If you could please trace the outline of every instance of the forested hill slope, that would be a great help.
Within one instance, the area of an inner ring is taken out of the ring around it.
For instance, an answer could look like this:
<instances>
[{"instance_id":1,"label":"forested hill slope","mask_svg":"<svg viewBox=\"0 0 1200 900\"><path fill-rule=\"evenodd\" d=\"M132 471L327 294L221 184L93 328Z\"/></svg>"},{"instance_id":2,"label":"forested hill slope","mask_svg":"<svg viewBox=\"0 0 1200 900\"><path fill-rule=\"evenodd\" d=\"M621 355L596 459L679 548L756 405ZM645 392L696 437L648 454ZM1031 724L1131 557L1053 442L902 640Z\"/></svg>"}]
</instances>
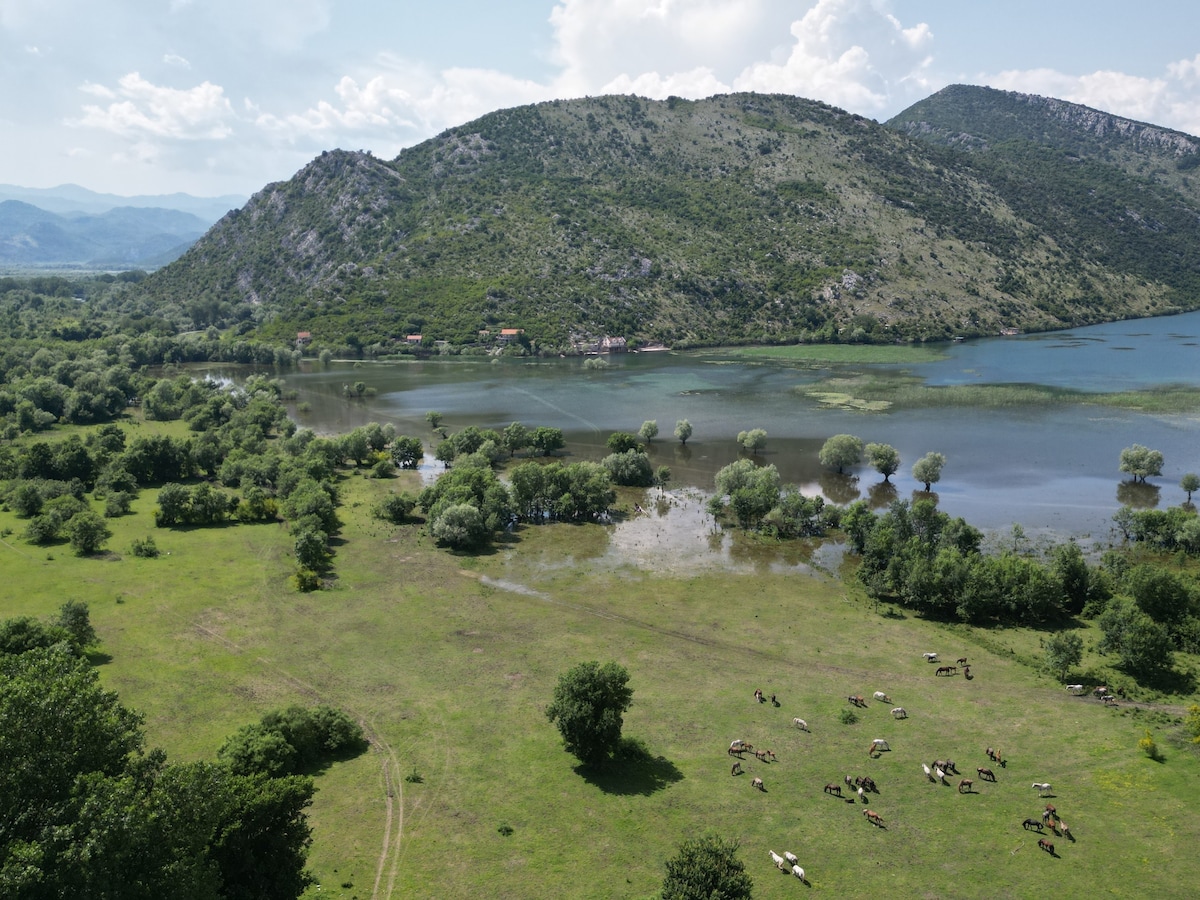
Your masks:
<instances>
[{"instance_id":1,"label":"forested hill slope","mask_svg":"<svg viewBox=\"0 0 1200 900\"><path fill-rule=\"evenodd\" d=\"M1072 324L1200 306L1195 267L1182 248L1200 245L1194 201L1179 175L1177 187L1136 172L1136 163L1159 165L1150 151L1121 150L1135 165L1127 171L1097 157L1044 168L1064 179L1047 211L1020 195L1012 168L980 165L981 154L929 142L936 126L916 129L919 138L822 104L789 96L734 94L697 101L653 101L623 96L552 102L495 112L404 151L393 162L343 150L324 153L288 181L270 185L221 221L181 259L147 279L145 286L159 302L221 309L226 320L251 319L278 338L305 329L320 343L388 349L411 332L461 345L478 340L479 331L518 327L543 347L567 347L572 339L609 334L681 345L807 339L920 339ZM1134 233L1165 242L1163 253L1177 254L1169 271L1158 271L1122 245ZM1024 146L1065 158L1061 137ZM958 132L969 133L975 113L964 103ZM1081 235L1070 230L1084 220L1097 223ZM1064 123L1068 136L1083 127Z\"/></svg>"},{"instance_id":2,"label":"forested hill slope","mask_svg":"<svg viewBox=\"0 0 1200 900\"><path fill-rule=\"evenodd\" d=\"M1200 214L1200 171L1200 138L1056 99L958 84L947 88L894 117L887 125L922 141L948 149L947 164L978 174L1025 222L1054 238L1060 249L1084 266L1090 264L1170 288L1165 301L1193 308L1200 302L1200 244L1196 243ZM1067 313L1052 306L1048 311Z\"/></svg>"}]
</instances>

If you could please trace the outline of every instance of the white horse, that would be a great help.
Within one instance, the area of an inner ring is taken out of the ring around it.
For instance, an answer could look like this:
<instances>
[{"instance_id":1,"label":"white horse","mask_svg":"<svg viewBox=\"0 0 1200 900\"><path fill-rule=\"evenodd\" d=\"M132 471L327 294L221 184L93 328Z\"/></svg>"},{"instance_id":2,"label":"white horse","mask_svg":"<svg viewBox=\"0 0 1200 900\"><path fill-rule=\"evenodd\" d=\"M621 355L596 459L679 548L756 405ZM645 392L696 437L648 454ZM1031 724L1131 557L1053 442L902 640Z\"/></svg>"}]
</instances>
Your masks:
<instances>
[{"instance_id":1,"label":"white horse","mask_svg":"<svg viewBox=\"0 0 1200 900\"><path fill-rule=\"evenodd\" d=\"M1070 692L1074 694L1080 694L1084 692L1085 686L1081 684L1072 684L1070 685L1066 685L1066 689Z\"/></svg>"},{"instance_id":2,"label":"white horse","mask_svg":"<svg viewBox=\"0 0 1200 900\"><path fill-rule=\"evenodd\" d=\"M1039 796L1043 796L1052 790L1052 787L1050 783L1035 783L1031 786L1039 792Z\"/></svg>"},{"instance_id":3,"label":"white horse","mask_svg":"<svg viewBox=\"0 0 1200 900\"><path fill-rule=\"evenodd\" d=\"M776 866L782 871L786 872L788 871L787 866L783 858L774 851L772 850L769 852L772 859Z\"/></svg>"},{"instance_id":4,"label":"white horse","mask_svg":"<svg viewBox=\"0 0 1200 900\"><path fill-rule=\"evenodd\" d=\"M890 751L890 747L887 741L883 739L873 739L872 744L872 749L876 751Z\"/></svg>"},{"instance_id":5,"label":"white horse","mask_svg":"<svg viewBox=\"0 0 1200 900\"><path fill-rule=\"evenodd\" d=\"M803 882L807 881L806 880L805 872L803 868L796 864L793 864L792 869L792 873L799 879Z\"/></svg>"},{"instance_id":6,"label":"white horse","mask_svg":"<svg viewBox=\"0 0 1200 900\"><path fill-rule=\"evenodd\" d=\"M902 719L907 717L907 711L902 707L895 707L890 711L894 718L898 719Z\"/></svg>"},{"instance_id":7,"label":"white horse","mask_svg":"<svg viewBox=\"0 0 1200 900\"><path fill-rule=\"evenodd\" d=\"M944 784L946 783L945 778L945 773L943 769L939 768L935 768L934 772L937 780Z\"/></svg>"},{"instance_id":8,"label":"white horse","mask_svg":"<svg viewBox=\"0 0 1200 900\"><path fill-rule=\"evenodd\" d=\"M880 691L875 691L873 695L874 699L878 701L887 702L891 702L891 698L884 692Z\"/></svg>"},{"instance_id":9,"label":"white horse","mask_svg":"<svg viewBox=\"0 0 1200 900\"><path fill-rule=\"evenodd\" d=\"M798 857L790 851L785 851L784 856L788 862L794 865L798 863Z\"/></svg>"},{"instance_id":10,"label":"white horse","mask_svg":"<svg viewBox=\"0 0 1200 900\"><path fill-rule=\"evenodd\" d=\"M810 731L808 724L804 719L795 716L792 721L794 726L799 729L807 732Z\"/></svg>"},{"instance_id":11,"label":"white horse","mask_svg":"<svg viewBox=\"0 0 1200 900\"><path fill-rule=\"evenodd\" d=\"M933 663L938 661L938 653L934 652L927 652L922 654L923 658L925 658L927 662Z\"/></svg>"},{"instance_id":12,"label":"white horse","mask_svg":"<svg viewBox=\"0 0 1200 900\"><path fill-rule=\"evenodd\" d=\"M927 764L922 763L922 767L925 775L931 781L935 780L932 772L930 768Z\"/></svg>"}]
</instances>

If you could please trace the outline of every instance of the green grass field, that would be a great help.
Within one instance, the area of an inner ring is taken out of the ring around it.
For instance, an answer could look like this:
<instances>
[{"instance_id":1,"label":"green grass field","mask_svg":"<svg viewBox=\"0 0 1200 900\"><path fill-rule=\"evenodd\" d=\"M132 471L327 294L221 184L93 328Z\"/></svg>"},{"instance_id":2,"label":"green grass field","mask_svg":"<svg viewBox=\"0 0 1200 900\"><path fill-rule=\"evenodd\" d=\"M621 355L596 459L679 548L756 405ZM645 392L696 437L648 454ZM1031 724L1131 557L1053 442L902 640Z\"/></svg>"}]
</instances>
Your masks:
<instances>
[{"instance_id":1,"label":"green grass field","mask_svg":"<svg viewBox=\"0 0 1200 900\"><path fill-rule=\"evenodd\" d=\"M665 860L685 837L710 830L738 841L758 898L792 897L810 889L825 896L1030 897L1043 895L1186 896L1200 877L1199 758L1152 715L1073 697L1019 660L1036 653L1037 632L974 632L881 613L836 578L760 569L749 575L708 569L680 577L600 563L609 538L601 526L527 527L479 558L436 550L416 526L393 527L369 518L371 498L399 483L345 478L342 533L330 589L305 596L289 589L291 537L280 524L171 532L152 528L153 491L142 492L132 516L116 519L107 557L76 559L67 546L36 548L18 538L24 523L1 511L0 577L5 585L4 615L50 615L68 598L87 600L103 643L102 680L145 716L149 740L177 760L212 758L226 735L272 708L292 703L331 703L362 719L374 743L370 752L321 773L312 813L312 898L489 897L648 898L658 893ZM578 770L543 714L559 672L584 659L616 660L630 670L634 699L624 730L646 750L641 760L599 775ZM1078 842L1053 837L1058 857L1041 852L1019 823L1042 810L1033 781L1047 781ZM869 802L887 828L868 825L860 805L828 797L822 785L869 773L881 789ZM920 763L948 757L976 784L972 795L925 781ZM870 701L856 725L838 722L848 695L885 690L910 718L894 722L888 704ZM735 737L775 750L777 763L746 759L744 776L732 778L726 749ZM935 676L921 653L970 657L974 679ZM768 850L796 852L812 884L807 888L773 869ZM152 533L164 555L156 560L135 559L129 541ZM1148 722L1167 758L1154 763L1136 749ZM891 751L871 759L865 751L876 736L890 741ZM1009 766L994 767L983 753L988 745L1001 748ZM780 698L780 708L753 702L755 687ZM999 783L983 783L974 768L992 765ZM793 715L807 719L811 734L792 728ZM749 786L754 775L764 778L765 794Z\"/></svg>"}]
</instances>

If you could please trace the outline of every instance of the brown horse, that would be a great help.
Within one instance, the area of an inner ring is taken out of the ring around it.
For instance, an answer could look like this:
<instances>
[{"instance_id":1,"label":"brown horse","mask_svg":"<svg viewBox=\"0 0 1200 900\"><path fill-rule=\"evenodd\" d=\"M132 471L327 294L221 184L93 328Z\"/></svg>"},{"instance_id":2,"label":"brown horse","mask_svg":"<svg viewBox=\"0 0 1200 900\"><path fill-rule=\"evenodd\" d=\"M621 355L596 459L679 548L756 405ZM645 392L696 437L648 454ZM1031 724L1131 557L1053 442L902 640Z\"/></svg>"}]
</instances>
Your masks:
<instances>
[{"instance_id":1,"label":"brown horse","mask_svg":"<svg viewBox=\"0 0 1200 900\"><path fill-rule=\"evenodd\" d=\"M973 780L963 778L958 782L958 793L969 793L973 792Z\"/></svg>"},{"instance_id":2,"label":"brown horse","mask_svg":"<svg viewBox=\"0 0 1200 900\"><path fill-rule=\"evenodd\" d=\"M825 792L832 795L836 795L839 799L842 795L841 786L833 783L827 783L824 788Z\"/></svg>"},{"instance_id":3,"label":"brown horse","mask_svg":"<svg viewBox=\"0 0 1200 900\"><path fill-rule=\"evenodd\" d=\"M1038 840L1038 846L1053 856L1055 855L1055 851L1054 844L1043 838Z\"/></svg>"},{"instance_id":4,"label":"brown horse","mask_svg":"<svg viewBox=\"0 0 1200 900\"><path fill-rule=\"evenodd\" d=\"M864 815L870 823L878 827L884 827L884 821L882 816L870 809L863 810Z\"/></svg>"},{"instance_id":5,"label":"brown horse","mask_svg":"<svg viewBox=\"0 0 1200 900\"><path fill-rule=\"evenodd\" d=\"M957 674L957 666L939 666L935 672L935 676L948 675L953 675Z\"/></svg>"},{"instance_id":6,"label":"brown horse","mask_svg":"<svg viewBox=\"0 0 1200 900\"><path fill-rule=\"evenodd\" d=\"M731 768L731 775L736 776L742 774L742 768L740 762L735 762Z\"/></svg>"},{"instance_id":7,"label":"brown horse","mask_svg":"<svg viewBox=\"0 0 1200 900\"><path fill-rule=\"evenodd\" d=\"M957 658L956 662L958 666L965 666L967 663L967 657Z\"/></svg>"},{"instance_id":8,"label":"brown horse","mask_svg":"<svg viewBox=\"0 0 1200 900\"><path fill-rule=\"evenodd\" d=\"M867 705L864 697L860 694L856 695L851 695L847 697L848 702L857 707L864 707Z\"/></svg>"},{"instance_id":9,"label":"brown horse","mask_svg":"<svg viewBox=\"0 0 1200 900\"><path fill-rule=\"evenodd\" d=\"M1044 827L1042 822L1031 818L1026 818L1022 823L1024 830L1036 830L1040 833L1043 832Z\"/></svg>"},{"instance_id":10,"label":"brown horse","mask_svg":"<svg viewBox=\"0 0 1200 900\"><path fill-rule=\"evenodd\" d=\"M982 779L994 782L996 781L996 777L994 773L990 768L982 767L977 767L977 775Z\"/></svg>"}]
</instances>

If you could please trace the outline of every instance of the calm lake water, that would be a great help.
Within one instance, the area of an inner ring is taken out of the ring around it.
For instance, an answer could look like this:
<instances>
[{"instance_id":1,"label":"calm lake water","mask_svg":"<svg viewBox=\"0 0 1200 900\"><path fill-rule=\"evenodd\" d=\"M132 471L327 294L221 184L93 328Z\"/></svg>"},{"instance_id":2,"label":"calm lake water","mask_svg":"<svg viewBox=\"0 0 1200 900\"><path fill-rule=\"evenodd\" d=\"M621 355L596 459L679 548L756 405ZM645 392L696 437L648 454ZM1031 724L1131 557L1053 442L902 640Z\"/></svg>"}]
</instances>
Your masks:
<instances>
[{"instance_id":1,"label":"calm lake water","mask_svg":"<svg viewBox=\"0 0 1200 900\"><path fill-rule=\"evenodd\" d=\"M614 356L608 370L586 371L580 359L531 360L454 358L421 362L341 364L289 374L285 380L311 408L295 418L318 431L341 432L370 421L391 422L403 433L431 438L424 414L437 409L451 432L469 424L499 428L513 421L563 428L572 458L598 459L607 452L603 443L612 430L636 431L645 419L657 420L661 435L649 448L655 464L671 466L673 487L712 488L714 472L738 457L736 433L756 427L768 431L767 448L758 459L778 467L785 481L843 504L862 496L882 505L897 496L909 498L918 487L909 474L913 462L929 450L944 453L948 461L936 489L941 508L986 529L1007 530L1016 522L1028 531L1108 540L1112 514L1123 504L1168 506L1184 500L1177 483L1185 472L1200 470L1200 414L1154 415L1082 404L1028 405L986 409L936 408L862 412L825 408L801 389L830 377L909 375L933 385L980 384L1040 384L1102 393L1182 384L1200 387L1200 312L1044 334L980 340L948 346L944 360L912 366L873 366L734 361L716 354L651 353ZM841 432L894 445L903 458L891 490L865 465L849 478L822 471L816 454L827 437ZM1125 483L1117 465L1121 449L1137 442L1164 452L1164 475L1143 491ZM375 396L357 402L344 399L342 385L358 381L375 389ZM689 418L695 433L685 448L671 438L676 419Z\"/></svg>"}]
</instances>

